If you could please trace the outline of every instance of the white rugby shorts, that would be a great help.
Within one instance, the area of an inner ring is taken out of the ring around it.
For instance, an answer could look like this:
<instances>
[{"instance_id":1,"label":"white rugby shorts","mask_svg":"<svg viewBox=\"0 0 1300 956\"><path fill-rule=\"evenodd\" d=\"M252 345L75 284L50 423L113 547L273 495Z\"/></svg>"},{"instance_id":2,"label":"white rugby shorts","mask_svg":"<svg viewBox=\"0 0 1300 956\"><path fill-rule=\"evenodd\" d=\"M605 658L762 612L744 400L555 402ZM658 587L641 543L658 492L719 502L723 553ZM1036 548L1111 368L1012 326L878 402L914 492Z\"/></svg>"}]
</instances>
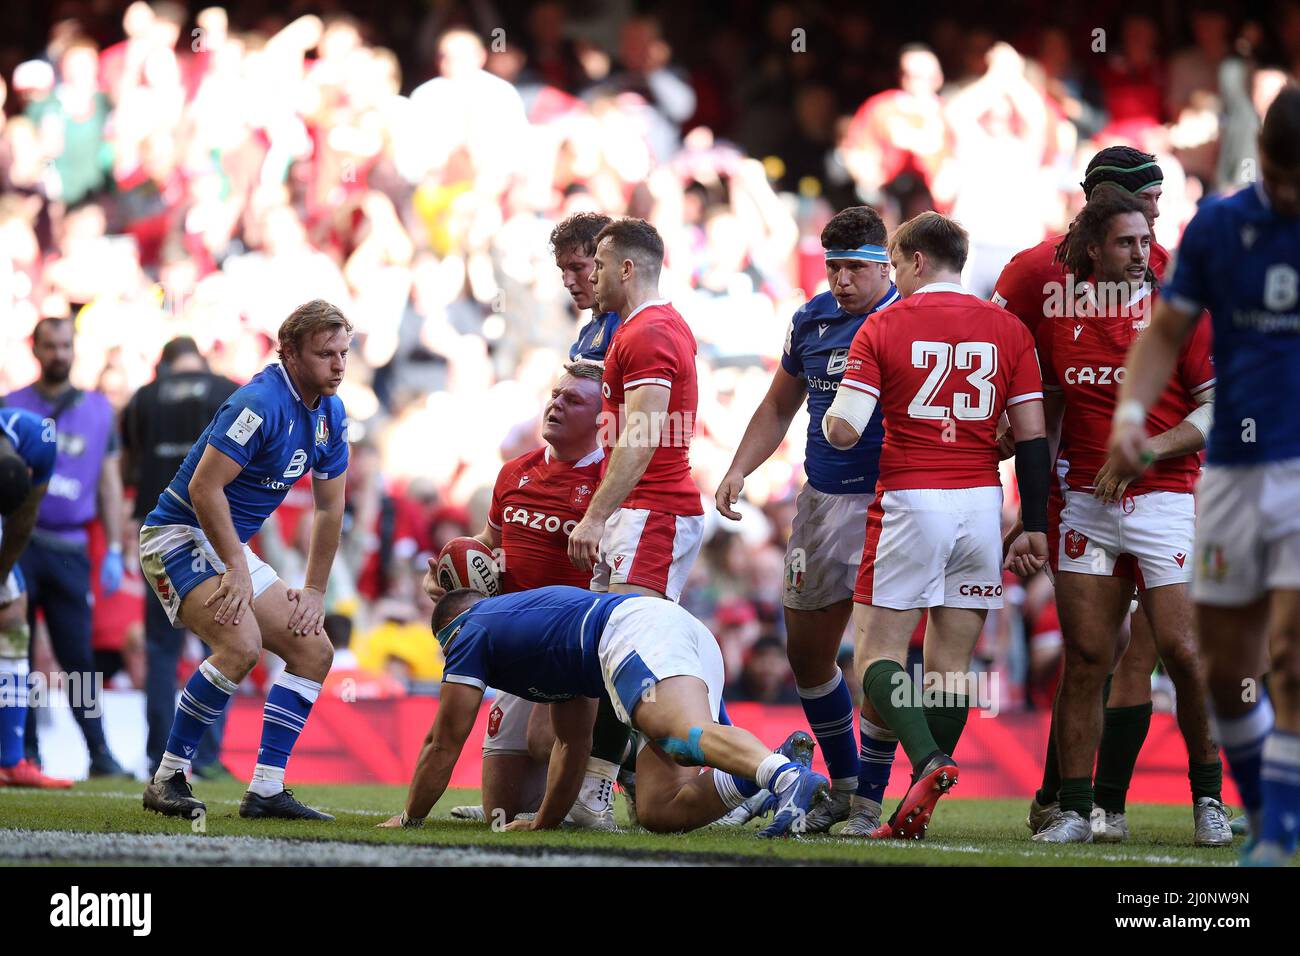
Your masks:
<instances>
[{"instance_id":1,"label":"white rugby shorts","mask_svg":"<svg viewBox=\"0 0 1300 956\"><path fill-rule=\"evenodd\" d=\"M885 491L869 508L863 555L854 595L855 602L899 610L941 606L959 608L986 609L1003 607L1001 519L1002 489L998 486L970 488Z\"/></svg>"}]
</instances>

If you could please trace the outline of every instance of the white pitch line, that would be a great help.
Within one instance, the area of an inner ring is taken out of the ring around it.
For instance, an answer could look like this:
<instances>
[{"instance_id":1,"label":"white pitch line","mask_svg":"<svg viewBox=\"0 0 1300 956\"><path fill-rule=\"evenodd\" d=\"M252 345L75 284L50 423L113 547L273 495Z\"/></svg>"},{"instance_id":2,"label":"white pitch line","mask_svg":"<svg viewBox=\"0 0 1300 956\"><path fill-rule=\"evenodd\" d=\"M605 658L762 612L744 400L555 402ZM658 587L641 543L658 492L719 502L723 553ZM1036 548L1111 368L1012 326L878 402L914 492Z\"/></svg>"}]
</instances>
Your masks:
<instances>
[{"instance_id":1,"label":"white pitch line","mask_svg":"<svg viewBox=\"0 0 1300 956\"><path fill-rule=\"evenodd\" d=\"M141 801L141 794L113 791L97 791L57 790L39 791L33 788L16 788L0 787L0 798L10 795L17 795L41 793L43 797L72 798L70 797L127 799L137 801ZM360 809L323 807L317 808L334 814L343 813L386 818L392 816L393 812ZM210 804L239 807L241 801L235 800L211 798L202 800L206 804Z\"/></svg>"},{"instance_id":2,"label":"white pitch line","mask_svg":"<svg viewBox=\"0 0 1300 956\"><path fill-rule=\"evenodd\" d=\"M878 841L859 841L862 845L885 849L885 852L918 852L922 850L980 855L995 854L1011 854L1025 859L1038 861L1059 857L1060 850L1035 850L1028 848L988 848L959 844L946 844L936 841L914 841L882 840ZM1084 862L1142 863L1157 865L1227 867L1235 865L1235 859L1220 861L1191 860L1167 855L1099 853L1087 852L1068 859ZM108 791L100 792L66 790L62 791L41 791L45 796L68 797L107 797L117 799L140 800L140 794ZM328 812L387 818L394 814L383 811L343 808L319 807ZM833 834L825 838L807 841L811 845L847 845L850 841L836 838ZM0 788L0 799L8 795L31 794L39 791L17 788ZM213 798L205 803L238 807L239 801Z\"/></svg>"},{"instance_id":3,"label":"white pitch line","mask_svg":"<svg viewBox=\"0 0 1300 956\"><path fill-rule=\"evenodd\" d=\"M0 829L0 859L88 865L121 863L203 865L346 866L602 866L670 866L691 865L691 860L668 860L543 849L535 853L474 847L415 844L362 844L337 841L300 841L278 838L153 834L85 833L62 830Z\"/></svg>"}]
</instances>

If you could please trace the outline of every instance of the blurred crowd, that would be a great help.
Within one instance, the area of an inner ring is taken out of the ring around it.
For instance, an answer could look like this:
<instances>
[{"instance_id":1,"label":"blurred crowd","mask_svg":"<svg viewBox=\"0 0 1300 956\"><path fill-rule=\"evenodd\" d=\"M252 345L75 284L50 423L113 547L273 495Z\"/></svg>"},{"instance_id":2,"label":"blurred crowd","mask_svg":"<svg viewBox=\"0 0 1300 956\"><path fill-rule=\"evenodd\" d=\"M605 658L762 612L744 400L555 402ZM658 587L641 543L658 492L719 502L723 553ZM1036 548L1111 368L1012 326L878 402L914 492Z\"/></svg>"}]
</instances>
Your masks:
<instances>
[{"instance_id":1,"label":"blurred crowd","mask_svg":"<svg viewBox=\"0 0 1300 956\"><path fill-rule=\"evenodd\" d=\"M826 285L818 233L838 207L870 201L892 225L928 207L954 215L973 235L966 284L986 297L1011 254L1061 230L1081 204L1081 169L1096 148L1120 141L1157 154L1165 174L1157 239L1172 248L1202 195L1253 179L1258 118L1279 87L1300 69L1300 2L1258 5L1165 4L1157 15L1102 2L1084 16L1031 1L978 24L939 8L923 21L822 5L664 2L644 16L628 1L396 4L382 16L288 3L280 15L257 3L192 10L174 3L55 3L46 23L23 22L0 45L0 395L36 378L29 336L42 315L76 319L75 384L104 391L118 411L152 375L163 343L192 335L214 370L243 383L271 360L276 327L296 305L319 296L341 305L358 329L342 396L350 416L349 522L328 598L350 662L388 692L436 686L441 664L418 583L427 557L453 536L480 531L499 464L540 444L538 414L579 324L546 240L555 222L581 209L648 218L667 242L663 290L687 319L699 343L699 428L691 456L700 490L709 499L769 381L792 311ZM783 549L802 476L802 414L781 449L747 481L744 521L721 527L711 505L709 534L683 602L719 635L736 698L793 701L780 612ZM1007 612L992 615L980 658L1002 676L1003 708L1048 702L1060 650L1048 588L1042 580L1010 587ZM292 587L302 582L310 489L299 485L258 547ZM137 617L120 622L101 601L96 634L130 665Z\"/></svg>"}]
</instances>

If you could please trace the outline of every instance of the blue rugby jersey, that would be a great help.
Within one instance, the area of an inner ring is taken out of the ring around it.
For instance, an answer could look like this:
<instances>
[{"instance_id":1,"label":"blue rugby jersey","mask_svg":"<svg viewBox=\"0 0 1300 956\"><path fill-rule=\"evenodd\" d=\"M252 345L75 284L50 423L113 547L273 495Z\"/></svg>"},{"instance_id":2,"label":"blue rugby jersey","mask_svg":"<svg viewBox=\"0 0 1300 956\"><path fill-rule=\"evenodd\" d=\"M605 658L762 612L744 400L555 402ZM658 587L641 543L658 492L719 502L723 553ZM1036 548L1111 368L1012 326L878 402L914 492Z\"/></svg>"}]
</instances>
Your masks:
<instances>
[{"instance_id":1,"label":"blue rugby jersey","mask_svg":"<svg viewBox=\"0 0 1300 956\"><path fill-rule=\"evenodd\" d=\"M817 491L829 494L872 494L879 476L879 460L884 434L881 408L877 407L860 440L853 448L842 451L831 446L822 432L822 419L832 403L847 365L849 349L858 330L868 317L898 300L900 295L891 283L887 293L867 314L854 316L844 312L829 290L814 297L793 314L781 360L785 372L806 380L809 419L804 464L808 482Z\"/></svg>"},{"instance_id":2,"label":"blue rugby jersey","mask_svg":"<svg viewBox=\"0 0 1300 956\"><path fill-rule=\"evenodd\" d=\"M634 594L600 594L571 586L548 586L482 600L447 624L438 635L445 654L443 681L485 688L489 686L537 703L561 701L580 696L599 698L605 691L597 652L605 625L612 611L625 600L642 597Z\"/></svg>"},{"instance_id":3,"label":"blue rugby jersey","mask_svg":"<svg viewBox=\"0 0 1300 956\"><path fill-rule=\"evenodd\" d=\"M348 464L345 410L337 396L322 396L314 410L304 404L281 365L274 362L230 396L190 450L173 480L160 496L156 507L145 519L146 527L177 524L200 527L189 497L188 485L208 444L240 464L243 470L225 489L235 530L241 542L247 542L281 504L290 489L309 468L315 478L331 479L343 474Z\"/></svg>"},{"instance_id":4,"label":"blue rugby jersey","mask_svg":"<svg viewBox=\"0 0 1300 956\"><path fill-rule=\"evenodd\" d=\"M596 361L603 361L609 346L621 322L618 312L607 312L599 315L593 315L592 319L580 329L577 339L571 347L569 357L572 362L581 359Z\"/></svg>"},{"instance_id":5,"label":"blue rugby jersey","mask_svg":"<svg viewBox=\"0 0 1300 956\"><path fill-rule=\"evenodd\" d=\"M1186 228L1178 253L1174 274L1162 292L1178 310L1196 314L1205 308L1211 313L1216 377L1215 416L1208 444L1208 462L1220 465L1246 465L1300 458L1300 423L1294 404L1300 392L1300 218L1283 217L1273 210L1260 182L1229 196L1206 199Z\"/></svg>"},{"instance_id":6,"label":"blue rugby jersey","mask_svg":"<svg viewBox=\"0 0 1300 956\"><path fill-rule=\"evenodd\" d=\"M39 487L49 482L54 470L57 454L54 422L46 424L46 420L33 412L17 408L0 408L0 431L10 442L19 456L32 471L31 480L33 486Z\"/></svg>"}]
</instances>

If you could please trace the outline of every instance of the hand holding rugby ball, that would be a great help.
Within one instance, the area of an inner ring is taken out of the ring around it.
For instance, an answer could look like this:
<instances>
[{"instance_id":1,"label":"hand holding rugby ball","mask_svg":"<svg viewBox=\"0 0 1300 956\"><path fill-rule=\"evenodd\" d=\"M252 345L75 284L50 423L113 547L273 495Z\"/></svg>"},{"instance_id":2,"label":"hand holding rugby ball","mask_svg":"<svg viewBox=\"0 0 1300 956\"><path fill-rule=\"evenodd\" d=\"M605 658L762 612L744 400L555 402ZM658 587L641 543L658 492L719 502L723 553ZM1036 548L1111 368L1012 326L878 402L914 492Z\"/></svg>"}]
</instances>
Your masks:
<instances>
[{"instance_id":1,"label":"hand holding rugby ball","mask_svg":"<svg viewBox=\"0 0 1300 956\"><path fill-rule=\"evenodd\" d=\"M438 558L436 576L438 584L447 591L463 588L471 588L489 597L494 597L501 593L500 575L495 555L481 542L473 537L457 537L446 544Z\"/></svg>"}]
</instances>

